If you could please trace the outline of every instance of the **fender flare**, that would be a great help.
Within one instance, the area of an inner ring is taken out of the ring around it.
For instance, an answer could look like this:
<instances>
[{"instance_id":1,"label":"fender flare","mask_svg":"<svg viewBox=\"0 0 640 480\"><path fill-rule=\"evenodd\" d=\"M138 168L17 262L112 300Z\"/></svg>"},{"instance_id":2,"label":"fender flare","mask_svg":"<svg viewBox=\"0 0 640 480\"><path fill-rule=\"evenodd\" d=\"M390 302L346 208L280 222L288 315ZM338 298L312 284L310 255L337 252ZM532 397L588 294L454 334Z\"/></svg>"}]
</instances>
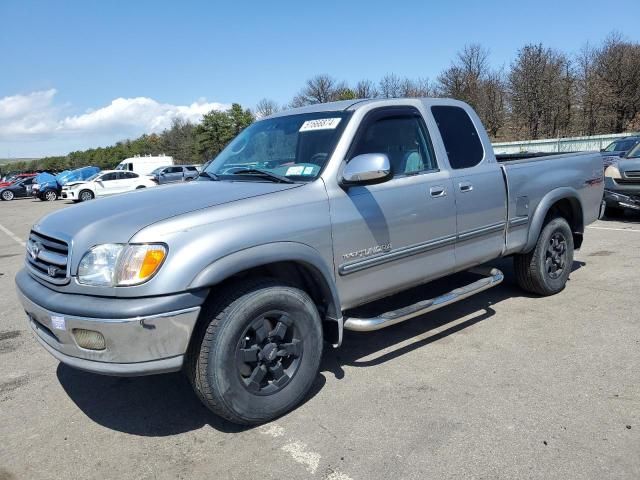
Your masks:
<instances>
[{"instance_id":1,"label":"fender flare","mask_svg":"<svg viewBox=\"0 0 640 480\"><path fill-rule=\"evenodd\" d=\"M188 289L209 288L242 271L278 262L290 262L299 263L311 270L314 274L314 279L323 290L323 294L328 301L327 312L328 319L342 323L341 305L335 283L333 272L316 249L304 244L296 242L276 242L256 246L235 252L215 260L204 268L189 284Z\"/></svg>"},{"instance_id":2,"label":"fender flare","mask_svg":"<svg viewBox=\"0 0 640 480\"><path fill-rule=\"evenodd\" d=\"M575 233L584 233L583 212L583 208L577 191L571 187L561 187L548 192L537 205L530 224L526 245L522 252L529 252L534 249L543 226L544 221L552 205L561 200L568 200L572 206L574 217L577 221L575 226L571 226Z\"/></svg>"}]
</instances>

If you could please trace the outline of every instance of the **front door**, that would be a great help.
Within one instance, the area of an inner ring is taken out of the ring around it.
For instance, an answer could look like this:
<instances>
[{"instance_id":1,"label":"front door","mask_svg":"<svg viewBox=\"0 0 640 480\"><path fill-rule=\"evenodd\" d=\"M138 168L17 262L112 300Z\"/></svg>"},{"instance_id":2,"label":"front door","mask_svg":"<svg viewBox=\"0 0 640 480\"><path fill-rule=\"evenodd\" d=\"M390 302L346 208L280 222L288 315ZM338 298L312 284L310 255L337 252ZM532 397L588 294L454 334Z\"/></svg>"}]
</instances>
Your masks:
<instances>
[{"instance_id":1,"label":"front door","mask_svg":"<svg viewBox=\"0 0 640 480\"><path fill-rule=\"evenodd\" d=\"M504 243L505 222L507 209L505 184L499 165L494 161L489 161L485 153L476 128L468 114L463 108L455 106L434 106L431 110L441 135L448 156L455 195L457 219L457 238L455 250L456 262L456 269L461 270L501 256Z\"/></svg>"},{"instance_id":2,"label":"front door","mask_svg":"<svg viewBox=\"0 0 640 480\"><path fill-rule=\"evenodd\" d=\"M114 172L104 174L100 177L94 181L95 189L95 195L98 196L111 195L109 194L117 193L117 174L118 173Z\"/></svg>"},{"instance_id":3,"label":"front door","mask_svg":"<svg viewBox=\"0 0 640 480\"><path fill-rule=\"evenodd\" d=\"M382 153L389 157L393 175L391 179L375 185L345 187L331 195L330 204L337 281L343 308L350 308L363 301L384 296L448 273L454 269L455 205L452 183L448 171L439 171L427 129L419 112L411 107L389 107L374 110L365 117L353 142L346 160L365 153Z\"/></svg>"}]
</instances>

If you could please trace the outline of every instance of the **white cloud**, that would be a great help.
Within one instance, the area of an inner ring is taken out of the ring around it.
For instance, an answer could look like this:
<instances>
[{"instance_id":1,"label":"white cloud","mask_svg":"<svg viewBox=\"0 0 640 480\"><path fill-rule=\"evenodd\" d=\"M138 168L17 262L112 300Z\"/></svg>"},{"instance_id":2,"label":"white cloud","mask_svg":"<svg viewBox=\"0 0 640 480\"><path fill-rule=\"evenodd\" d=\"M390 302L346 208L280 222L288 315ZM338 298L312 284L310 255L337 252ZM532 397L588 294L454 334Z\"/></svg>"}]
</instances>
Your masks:
<instances>
[{"instance_id":1,"label":"white cloud","mask_svg":"<svg viewBox=\"0 0 640 480\"><path fill-rule=\"evenodd\" d=\"M29 145L35 146L39 154L59 154L62 145L67 151L94 146L90 143L93 139L103 145L127 138L133 138L142 134L158 132L169 127L174 119L181 119L193 122L199 122L204 114L210 111L228 109L230 105L200 99L189 105L177 105L161 103L149 97L116 98L108 105L76 115L63 115L61 107L55 103L56 89L50 89L0 98L0 157L3 147L14 149L13 156L33 154L34 150L29 150ZM48 142L55 151L49 152L46 147ZM15 151L16 144L20 146L19 151Z\"/></svg>"}]
</instances>

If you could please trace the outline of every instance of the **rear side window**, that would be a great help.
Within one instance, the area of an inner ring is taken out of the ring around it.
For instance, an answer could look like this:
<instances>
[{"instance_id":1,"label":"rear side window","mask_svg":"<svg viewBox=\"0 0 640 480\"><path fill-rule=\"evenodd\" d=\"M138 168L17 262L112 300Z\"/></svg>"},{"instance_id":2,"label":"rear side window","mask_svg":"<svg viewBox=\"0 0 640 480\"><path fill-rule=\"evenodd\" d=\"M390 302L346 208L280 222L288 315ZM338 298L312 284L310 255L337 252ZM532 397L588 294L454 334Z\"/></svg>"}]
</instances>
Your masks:
<instances>
[{"instance_id":1,"label":"rear side window","mask_svg":"<svg viewBox=\"0 0 640 480\"><path fill-rule=\"evenodd\" d=\"M431 109L441 135L448 157L450 164L453 169L462 169L472 167L477 165L482 161L484 154L483 148L476 129L466 111L460 107L450 106L433 106Z\"/></svg>"}]
</instances>

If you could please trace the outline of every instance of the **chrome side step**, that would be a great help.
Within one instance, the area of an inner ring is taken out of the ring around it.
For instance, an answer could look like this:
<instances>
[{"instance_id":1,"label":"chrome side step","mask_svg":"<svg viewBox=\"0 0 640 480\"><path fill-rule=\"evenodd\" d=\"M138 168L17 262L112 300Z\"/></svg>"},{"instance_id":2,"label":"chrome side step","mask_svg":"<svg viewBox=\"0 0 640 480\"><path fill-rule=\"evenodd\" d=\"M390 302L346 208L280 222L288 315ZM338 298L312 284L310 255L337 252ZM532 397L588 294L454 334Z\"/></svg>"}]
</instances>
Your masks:
<instances>
[{"instance_id":1,"label":"chrome side step","mask_svg":"<svg viewBox=\"0 0 640 480\"><path fill-rule=\"evenodd\" d=\"M464 299L468 297L493 287L499 284L503 281L504 277L503 273L497 268L489 269L471 269L469 272L482 275L485 277L463 287L457 288L447 293L431 299L421 301L414 304L395 310L387 312L372 318L361 318L347 317L344 321L344 329L355 331L372 331L381 329L410 319Z\"/></svg>"}]
</instances>

